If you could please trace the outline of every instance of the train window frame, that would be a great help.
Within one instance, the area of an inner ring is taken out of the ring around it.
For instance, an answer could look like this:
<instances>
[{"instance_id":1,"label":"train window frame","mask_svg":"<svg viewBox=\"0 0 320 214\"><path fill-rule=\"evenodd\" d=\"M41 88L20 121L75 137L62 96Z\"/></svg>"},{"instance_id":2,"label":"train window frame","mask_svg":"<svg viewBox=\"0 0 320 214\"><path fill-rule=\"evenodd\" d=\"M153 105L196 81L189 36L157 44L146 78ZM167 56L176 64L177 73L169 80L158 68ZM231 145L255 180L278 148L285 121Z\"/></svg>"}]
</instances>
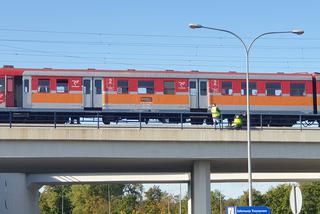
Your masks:
<instances>
[{"instance_id":1,"label":"train window frame","mask_svg":"<svg viewBox=\"0 0 320 214\"><path fill-rule=\"evenodd\" d=\"M56 82L56 93L68 93L69 91L69 83L68 79L57 79Z\"/></svg>"},{"instance_id":2,"label":"train window frame","mask_svg":"<svg viewBox=\"0 0 320 214\"><path fill-rule=\"evenodd\" d=\"M102 80L100 79L95 79L94 82L95 94L98 95L102 94Z\"/></svg>"},{"instance_id":3,"label":"train window frame","mask_svg":"<svg viewBox=\"0 0 320 214\"><path fill-rule=\"evenodd\" d=\"M265 90L266 96L282 96L282 86L281 82L267 82L265 85ZM274 86L278 85L281 87L276 87Z\"/></svg>"},{"instance_id":4,"label":"train window frame","mask_svg":"<svg viewBox=\"0 0 320 214\"><path fill-rule=\"evenodd\" d=\"M87 95L91 94L91 84L92 84L90 79L84 79L83 82L83 91L85 95Z\"/></svg>"},{"instance_id":5,"label":"train window frame","mask_svg":"<svg viewBox=\"0 0 320 214\"><path fill-rule=\"evenodd\" d=\"M222 81L221 84L221 94L227 96L232 96L233 94L233 88L232 90L233 85L231 81Z\"/></svg>"},{"instance_id":6,"label":"train window frame","mask_svg":"<svg viewBox=\"0 0 320 214\"><path fill-rule=\"evenodd\" d=\"M197 86L196 81L192 80L191 82L190 80L189 87L191 89L197 89Z\"/></svg>"},{"instance_id":7,"label":"train window frame","mask_svg":"<svg viewBox=\"0 0 320 214\"><path fill-rule=\"evenodd\" d=\"M0 93L5 93L5 78L0 78Z\"/></svg>"},{"instance_id":8,"label":"train window frame","mask_svg":"<svg viewBox=\"0 0 320 214\"><path fill-rule=\"evenodd\" d=\"M257 96L257 83L255 82L249 82L249 95L252 96ZM241 82L241 96L246 96L246 82Z\"/></svg>"},{"instance_id":9,"label":"train window frame","mask_svg":"<svg viewBox=\"0 0 320 214\"><path fill-rule=\"evenodd\" d=\"M306 84L304 83L290 83L290 96L306 96ZM303 91L300 89L302 88L298 89L293 89L292 85L293 87L293 85L297 86L298 85L303 85ZM294 92L301 92L299 93L292 93Z\"/></svg>"},{"instance_id":10,"label":"train window frame","mask_svg":"<svg viewBox=\"0 0 320 214\"><path fill-rule=\"evenodd\" d=\"M117 80L117 93L120 94L128 94L129 92L129 81L127 80ZM123 84L124 83L126 84Z\"/></svg>"},{"instance_id":11,"label":"train window frame","mask_svg":"<svg viewBox=\"0 0 320 214\"><path fill-rule=\"evenodd\" d=\"M172 95L175 94L175 82L173 81L164 81L163 84L164 88L164 92L163 93L168 95ZM170 85L167 85L168 84Z\"/></svg>"},{"instance_id":12,"label":"train window frame","mask_svg":"<svg viewBox=\"0 0 320 214\"><path fill-rule=\"evenodd\" d=\"M154 80L138 80L138 94L154 94L155 88Z\"/></svg>"},{"instance_id":13,"label":"train window frame","mask_svg":"<svg viewBox=\"0 0 320 214\"><path fill-rule=\"evenodd\" d=\"M207 96L207 94L208 86L206 81L200 81L200 96Z\"/></svg>"},{"instance_id":14,"label":"train window frame","mask_svg":"<svg viewBox=\"0 0 320 214\"><path fill-rule=\"evenodd\" d=\"M37 92L40 93L50 93L50 79L38 79L38 88ZM47 83L48 84L43 84L43 83Z\"/></svg>"},{"instance_id":15,"label":"train window frame","mask_svg":"<svg viewBox=\"0 0 320 214\"><path fill-rule=\"evenodd\" d=\"M24 79L24 93L29 93L30 89L29 86L30 82L29 79Z\"/></svg>"}]
</instances>

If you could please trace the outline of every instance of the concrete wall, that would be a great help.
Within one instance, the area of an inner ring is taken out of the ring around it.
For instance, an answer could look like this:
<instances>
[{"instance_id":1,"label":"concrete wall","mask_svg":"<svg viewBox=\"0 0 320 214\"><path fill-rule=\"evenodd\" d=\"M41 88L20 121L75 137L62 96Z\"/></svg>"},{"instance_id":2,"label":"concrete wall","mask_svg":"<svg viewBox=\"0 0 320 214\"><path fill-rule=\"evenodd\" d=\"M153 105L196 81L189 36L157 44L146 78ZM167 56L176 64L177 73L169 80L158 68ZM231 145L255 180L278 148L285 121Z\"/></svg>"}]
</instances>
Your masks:
<instances>
[{"instance_id":1,"label":"concrete wall","mask_svg":"<svg viewBox=\"0 0 320 214\"><path fill-rule=\"evenodd\" d=\"M0 173L0 214L35 214L39 213L38 203L39 197L39 192L37 187L33 186L28 186L27 184L26 175L22 173Z\"/></svg>"}]
</instances>

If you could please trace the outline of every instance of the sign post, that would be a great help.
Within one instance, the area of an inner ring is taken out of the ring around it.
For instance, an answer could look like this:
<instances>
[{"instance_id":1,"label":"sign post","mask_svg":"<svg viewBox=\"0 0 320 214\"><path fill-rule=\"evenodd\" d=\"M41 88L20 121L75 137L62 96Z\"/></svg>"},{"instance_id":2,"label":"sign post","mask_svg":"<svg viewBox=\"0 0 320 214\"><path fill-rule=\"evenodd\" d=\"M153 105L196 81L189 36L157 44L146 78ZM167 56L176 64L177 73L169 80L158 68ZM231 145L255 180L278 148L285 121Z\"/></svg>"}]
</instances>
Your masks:
<instances>
[{"instance_id":1,"label":"sign post","mask_svg":"<svg viewBox=\"0 0 320 214\"><path fill-rule=\"evenodd\" d=\"M301 210L302 206L302 194L300 189L297 185L293 185L292 190L291 188L290 199L290 204L291 210L293 214L299 214Z\"/></svg>"}]
</instances>

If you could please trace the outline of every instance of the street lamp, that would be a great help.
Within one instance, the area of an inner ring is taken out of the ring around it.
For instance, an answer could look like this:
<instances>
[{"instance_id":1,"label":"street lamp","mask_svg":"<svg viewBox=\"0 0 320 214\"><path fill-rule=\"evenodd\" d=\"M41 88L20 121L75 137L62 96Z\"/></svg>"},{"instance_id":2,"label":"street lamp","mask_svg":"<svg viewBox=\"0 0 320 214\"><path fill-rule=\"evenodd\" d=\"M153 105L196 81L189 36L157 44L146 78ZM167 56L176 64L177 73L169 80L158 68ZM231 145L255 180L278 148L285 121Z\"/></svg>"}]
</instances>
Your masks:
<instances>
[{"instance_id":1,"label":"street lamp","mask_svg":"<svg viewBox=\"0 0 320 214\"><path fill-rule=\"evenodd\" d=\"M253 39L252 42L247 45L240 36L239 36L233 32L228 30L203 26L199 24L188 24L191 29L203 28L218 31L225 32L231 34L240 40L245 49L246 55L246 103L247 125L247 142L248 164L248 174L249 196L249 206L252 206L252 178L251 157L251 140L250 119L250 99L249 78L249 56L252 46L257 39L266 35L275 34L281 34L290 33L300 35L304 34L304 30L300 29L296 29L289 31L279 31L262 33Z\"/></svg>"}]
</instances>

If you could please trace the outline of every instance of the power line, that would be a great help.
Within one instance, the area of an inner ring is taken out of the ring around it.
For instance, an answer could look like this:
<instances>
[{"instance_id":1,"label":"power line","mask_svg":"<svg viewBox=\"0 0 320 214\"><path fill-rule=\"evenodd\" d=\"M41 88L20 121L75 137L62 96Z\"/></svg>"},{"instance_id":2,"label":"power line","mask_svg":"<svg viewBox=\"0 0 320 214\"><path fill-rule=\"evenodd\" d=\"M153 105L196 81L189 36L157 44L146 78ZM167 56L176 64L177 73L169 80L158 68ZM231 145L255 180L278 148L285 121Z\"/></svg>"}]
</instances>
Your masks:
<instances>
[{"instance_id":1,"label":"power line","mask_svg":"<svg viewBox=\"0 0 320 214\"><path fill-rule=\"evenodd\" d=\"M245 56L227 55L214 55L192 54L163 54L148 52L150 53L145 53L133 52L101 52L79 51L62 51L60 50L53 53L58 54L72 54L76 53L81 55L82 54L103 55L113 55L126 56L130 56L134 55L135 56L157 56L164 57L162 56L171 57L185 57L206 58L242 58ZM320 60L320 57L280 57L284 60ZM279 57L261 56L253 56L252 59L279 59ZM36 51L34 49L33 51L27 50L20 50L20 52L26 53L43 52L39 50ZM5 53L15 53L20 54L15 51L11 50L1 50L0 48L0 52ZM13 48L17 48L19 47L15 47Z\"/></svg>"},{"instance_id":2,"label":"power line","mask_svg":"<svg viewBox=\"0 0 320 214\"><path fill-rule=\"evenodd\" d=\"M38 30L22 29L4 28L0 28L0 31L15 32L39 33L58 34L65 34L80 35L84 35L105 36L112 36L117 37L121 36L126 37L142 37L171 38L195 38L200 39L198 38L211 39L234 39L233 37L223 36L191 36L179 35L159 34L142 34L114 33L90 32L70 31L64 31L44 30ZM276 38L266 38L264 39L271 40L297 40L297 38L290 38L278 37ZM320 40L320 38L305 38L304 36L303 40L312 40L316 41ZM244 37L244 39L251 39L254 37Z\"/></svg>"},{"instance_id":3,"label":"power line","mask_svg":"<svg viewBox=\"0 0 320 214\"><path fill-rule=\"evenodd\" d=\"M139 61L143 60L144 61L148 60L167 61L173 61L194 62L209 62L213 63L218 62L227 62L225 63L235 62L242 63L243 61L244 60L220 59L206 59L196 58L192 59L166 58L150 58L150 56L146 58L128 57L105 57L79 56L67 56L69 57L83 59L87 59L114 60L134 60ZM298 61L297 58L293 59L287 59L279 60L279 58L273 58L275 59L263 60L252 60L252 62L259 63L282 63L295 62L308 63L312 62L314 63L318 63L320 58L317 59L319 60L310 60L305 58ZM65 58L66 56L58 56L47 54L39 54L17 53L13 53L1 52L0 50L0 54L4 55L13 56L27 56L48 57L61 57ZM224 57L227 58L229 57Z\"/></svg>"},{"instance_id":4,"label":"power line","mask_svg":"<svg viewBox=\"0 0 320 214\"><path fill-rule=\"evenodd\" d=\"M174 43L145 43L141 42L141 43L119 42L98 42L80 41L76 41L54 40L38 40L18 39L0 39L0 41L5 42L31 43L39 43L56 44L79 45L90 45L99 46L103 45L108 46L135 46L133 47L141 46L154 47L177 48L220 48L230 48L232 49L237 48L241 48L241 46L239 45L226 45L218 44L220 45L202 44L190 44L184 43L186 44L180 43L182 44ZM310 49L312 50L316 50L320 49L320 47L318 46L306 46L302 47L284 46L264 46L260 45L254 48L259 49L286 49L290 50L295 49L302 49L306 50Z\"/></svg>"},{"instance_id":5,"label":"power line","mask_svg":"<svg viewBox=\"0 0 320 214\"><path fill-rule=\"evenodd\" d=\"M104 65L113 64L120 65L141 66L163 66L168 67L172 66L191 67L200 67L221 68L232 68L243 69L243 66L227 65L219 65L213 64L215 65L195 64L182 64L154 63L146 63L142 64L136 63L128 63L109 61L102 62L90 61L80 61L82 62L76 61L42 61L38 60L34 61L27 60L29 61L17 60L6 60L6 62L23 63L58 63L79 64L89 64ZM311 69L316 70L315 67L305 66L253 66L256 68L273 68L274 70L285 69Z\"/></svg>"}]
</instances>

